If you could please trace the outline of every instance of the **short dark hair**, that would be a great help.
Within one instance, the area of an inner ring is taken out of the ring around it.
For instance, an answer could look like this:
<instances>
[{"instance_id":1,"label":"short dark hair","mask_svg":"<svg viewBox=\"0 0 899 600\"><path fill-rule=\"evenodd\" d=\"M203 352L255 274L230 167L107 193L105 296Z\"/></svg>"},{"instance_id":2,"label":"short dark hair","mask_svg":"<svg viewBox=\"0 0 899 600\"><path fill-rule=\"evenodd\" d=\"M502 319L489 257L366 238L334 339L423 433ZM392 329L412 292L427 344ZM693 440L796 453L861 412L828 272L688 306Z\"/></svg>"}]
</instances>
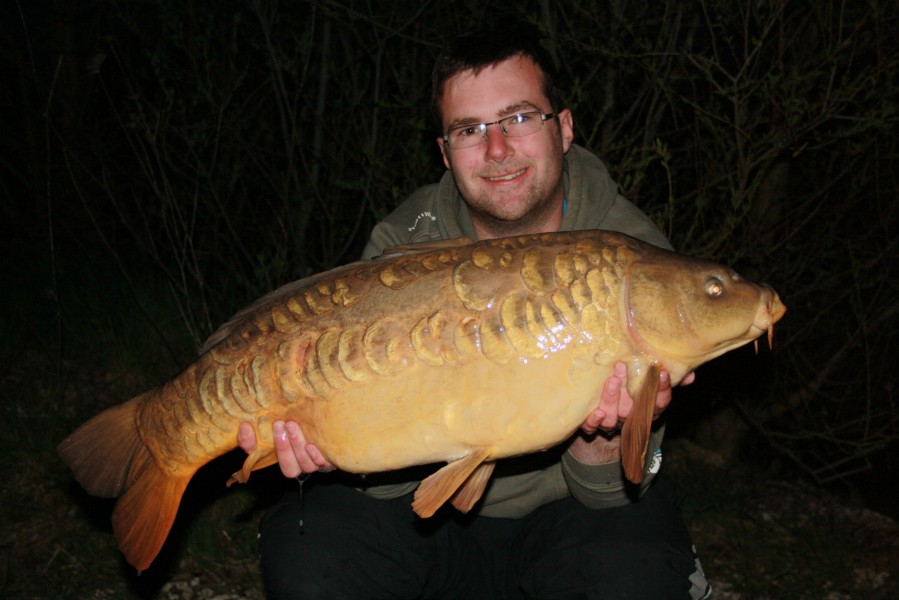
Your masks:
<instances>
[{"instance_id":1,"label":"short dark hair","mask_svg":"<svg viewBox=\"0 0 899 600\"><path fill-rule=\"evenodd\" d=\"M432 95L431 100L433 117L439 130L442 126L442 117L439 103L448 80L459 73L471 70L476 75L485 69L511 58L520 56L528 58L540 69L544 94L550 103L549 111L556 112L562 109L562 99L557 83L558 75L554 61L548 52L540 43L536 32L528 27L516 27L494 28L479 30L458 37L451 41L437 57L432 73Z\"/></svg>"}]
</instances>

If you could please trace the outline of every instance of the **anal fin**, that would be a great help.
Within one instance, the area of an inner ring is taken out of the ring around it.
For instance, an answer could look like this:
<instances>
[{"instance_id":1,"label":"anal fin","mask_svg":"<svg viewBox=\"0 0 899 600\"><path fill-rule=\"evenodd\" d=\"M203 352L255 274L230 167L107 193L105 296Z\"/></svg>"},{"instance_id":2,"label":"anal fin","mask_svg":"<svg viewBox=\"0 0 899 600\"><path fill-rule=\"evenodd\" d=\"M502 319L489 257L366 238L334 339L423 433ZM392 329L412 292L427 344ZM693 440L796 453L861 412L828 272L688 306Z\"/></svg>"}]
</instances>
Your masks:
<instances>
[{"instance_id":1,"label":"anal fin","mask_svg":"<svg viewBox=\"0 0 899 600\"><path fill-rule=\"evenodd\" d=\"M420 516L426 518L432 516L466 481L479 465L484 462L490 453L488 449L482 448L465 457L450 463L440 469L422 481L414 495L413 510Z\"/></svg>"},{"instance_id":2,"label":"anal fin","mask_svg":"<svg viewBox=\"0 0 899 600\"><path fill-rule=\"evenodd\" d=\"M496 463L493 460L479 465L471 475L467 478L462 486L453 494L451 502L454 507L464 513L469 512L482 496L486 488L494 469Z\"/></svg>"},{"instance_id":3,"label":"anal fin","mask_svg":"<svg viewBox=\"0 0 899 600\"><path fill-rule=\"evenodd\" d=\"M633 483L637 484L642 481L656 399L659 387L660 368L654 364L649 368L642 385L634 401L632 410L623 427L621 437L621 460L626 478Z\"/></svg>"}]
</instances>

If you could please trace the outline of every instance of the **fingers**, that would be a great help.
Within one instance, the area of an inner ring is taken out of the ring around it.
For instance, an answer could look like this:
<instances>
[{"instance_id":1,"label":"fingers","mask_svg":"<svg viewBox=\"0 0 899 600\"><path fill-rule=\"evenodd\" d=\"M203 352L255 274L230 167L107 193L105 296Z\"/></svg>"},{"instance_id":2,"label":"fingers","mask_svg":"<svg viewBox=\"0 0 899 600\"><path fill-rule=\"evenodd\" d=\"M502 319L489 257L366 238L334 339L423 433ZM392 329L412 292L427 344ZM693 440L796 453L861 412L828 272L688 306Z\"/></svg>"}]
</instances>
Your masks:
<instances>
[{"instance_id":1,"label":"fingers","mask_svg":"<svg viewBox=\"0 0 899 600\"><path fill-rule=\"evenodd\" d=\"M310 443L306 445L306 450L313 463L317 465L319 471L325 471L325 472L334 470L335 468L323 455L317 447L313 444Z\"/></svg>"},{"instance_id":2,"label":"fingers","mask_svg":"<svg viewBox=\"0 0 899 600\"><path fill-rule=\"evenodd\" d=\"M660 372L660 378L658 391L655 403L653 418L657 418L667 407L670 403L673 395L672 390L670 375L668 372L664 370Z\"/></svg>"},{"instance_id":3,"label":"fingers","mask_svg":"<svg viewBox=\"0 0 899 600\"><path fill-rule=\"evenodd\" d=\"M585 421L582 425L581 428L586 434L591 435L597 431L605 418L606 414L602 409L597 409L590 413Z\"/></svg>"},{"instance_id":4,"label":"fingers","mask_svg":"<svg viewBox=\"0 0 899 600\"><path fill-rule=\"evenodd\" d=\"M632 410L633 406L633 400L629 394L625 383L627 379L627 368L625 363L619 362L614 365L613 372L605 382L602 391L599 406L590 414L582 425L582 430L589 435L599 431L609 434L615 433L627 418ZM659 386L654 408L654 418L658 417L669 406L673 396L670 374L663 370L660 374ZM682 379L679 385L688 385L695 380L695 373L691 372Z\"/></svg>"},{"instance_id":5,"label":"fingers","mask_svg":"<svg viewBox=\"0 0 899 600\"><path fill-rule=\"evenodd\" d=\"M617 363L613 370L613 374L604 382L599 405L594 411L590 413L582 426L582 430L588 434L592 434L599 430L608 433L614 433L618 429L620 420L624 420L621 416L621 409L626 408L629 413L631 403L626 403L626 407L622 407L622 397L626 396L629 401L626 391L622 394L623 382L626 377L626 368L624 363Z\"/></svg>"},{"instance_id":6,"label":"fingers","mask_svg":"<svg viewBox=\"0 0 899 600\"><path fill-rule=\"evenodd\" d=\"M276 454L281 471L285 476L293 478L298 476L302 473L311 473L323 470L332 470L333 466L328 462L315 445L307 442L301 429L295 421L279 421L274 422L272 428Z\"/></svg>"},{"instance_id":7,"label":"fingers","mask_svg":"<svg viewBox=\"0 0 899 600\"><path fill-rule=\"evenodd\" d=\"M608 378L604 385L600 405L603 413L602 417L597 424L597 428L607 433L614 433L626 418L632 405L630 398L623 384L623 379L616 374Z\"/></svg>"},{"instance_id":8,"label":"fingers","mask_svg":"<svg viewBox=\"0 0 899 600\"><path fill-rule=\"evenodd\" d=\"M307 442L299 425L294 421L279 421L273 422L272 431L277 459L282 472L286 477L294 478L302 474L335 469L314 444ZM248 455L257 450L257 441L254 426L249 422L243 422L239 424L238 435L238 444Z\"/></svg>"},{"instance_id":9,"label":"fingers","mask_svg":"<svg viewBox=\"0 0 899 600\"><path fill-rule=\"evenodd\" d=\"M294 423L288 424L281 420L273 422L272 429L276 454L281 471L287 477L296 477L304 472L313 472L319 469L309 457L305 449L306 441L301 429Z\"/></svg>"},{"instance_id":10,"label":"fingers","mask_svg":"<svg viewBox=\"0 0 899 600\"><path fill-rule=\"evenodd\" d=\"M238 444L241 449L248 454L250 454L256 450L256 440L255 431L253 427L250 423L245 421L240 423L238 433Z\"/></svg>"}]
</instances>

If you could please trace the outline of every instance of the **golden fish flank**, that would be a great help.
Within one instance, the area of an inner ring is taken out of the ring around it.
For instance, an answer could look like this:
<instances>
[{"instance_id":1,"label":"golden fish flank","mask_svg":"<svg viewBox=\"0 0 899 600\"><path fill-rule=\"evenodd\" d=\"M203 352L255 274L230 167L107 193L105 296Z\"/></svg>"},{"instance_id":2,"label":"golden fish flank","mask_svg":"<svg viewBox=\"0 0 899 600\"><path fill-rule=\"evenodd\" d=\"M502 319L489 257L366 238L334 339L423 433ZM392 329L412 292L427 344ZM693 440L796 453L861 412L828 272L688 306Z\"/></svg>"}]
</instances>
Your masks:
<instances>
[{"instance_id":1,"label":"golden fish flank","mask_svg":"<svg viewBox=\"0 0 899 600\"><path fill-rule=\"evenodd\" d=\"M359 382L372 375L393 376L409 365L409 360L419 360L438 367L448 360L457 364L463 357L479 354L501 365L512 359L538 358L572 341L571 335L560 337L557 332L568 331L583 318L589 319L598 328L585 330L583 334L595 337L609 336L608 326L598 313L614 308L614 298L603 282L599 269L586 267L602 259L598 250L588 257L576 255L581 267L573 269L575 257L569 256L559 261L556 254L541 248L527 248L519 263L514 263L508 250L492 248L473 251L471 258L456 265L452 277L454 290L463 306L481 314L497 304L498 310L483 315L475 322L469 313L453 326L445 313L438 312L422 317L409 328L388 317L377 320L364 329L356 325L343 330L329 329L321 332L305 358L297 357L297 351L304 349L295 341L281 343L291 357L289 365L303 364L302 375L297 371L281 371L282 391L293 396L298 390L291 380L300 375L302 392L311 396L323 397L351 382ZM378 276L382 284L394 290L404 289L423 273L410 267L424 263L407 261L381 270ZM507 291L501 280L485 276L484 272L507 271L517 267L520 279L527 289ZM444 267L446 263L427 263L426 272ZM568 292L557 289L556 280L571 286ZM594 298L605 303L599 308L593 306ZM319 303L318 314L328 313ZM566 271L557 274L558 267Z\"/></svg>"},{"instance_id":2,"label":"golden fish flank","mask_svg":"<svg viewBox=\"0 0 899 600\"><path fill-rule=\"evenodd\" d=\"M469 510L481 496L497 459L548 448L569 438L598 402L601 386L618 360L628 364L628 388L636 403L622 433L622 462L627 478L638 482L643 475L659 369L668 369L674 383L704 361L771 332L785 309L772 289L745 281L727 268L665 252L617 233L585 231L516 237L473 243L460 240L389 249L381 259L359 262L286 285L242 311L211 336L198 360L170 381L93 418L62 442L58 450L86 491L99 496L120 497L112 516L115 538L129 562L142 569L150 564L168 534L185 487L200 466L236 447L236 431L242 420L255 424L259 446L232 479L245 482L252 471L275 463L270 424L277 419L295 419L333 465L352 472L373 472L444 461L452 462L421 482L412 508L426 518L448 500L459 510Z\"/></svg>"}]
</instances>

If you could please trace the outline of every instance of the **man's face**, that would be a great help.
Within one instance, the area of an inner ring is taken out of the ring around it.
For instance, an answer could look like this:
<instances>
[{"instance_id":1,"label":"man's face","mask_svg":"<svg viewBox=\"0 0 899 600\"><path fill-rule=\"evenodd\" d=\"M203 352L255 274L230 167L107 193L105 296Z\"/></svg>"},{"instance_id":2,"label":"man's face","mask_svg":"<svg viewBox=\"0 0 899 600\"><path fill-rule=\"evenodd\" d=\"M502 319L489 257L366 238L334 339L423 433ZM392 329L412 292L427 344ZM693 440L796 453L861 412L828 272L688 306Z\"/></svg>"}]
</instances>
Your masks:
<instances>
[{"instance_id":1,"label":"man's face","mask_svg":"<svg viewBox=\"0 0 899 600\"><path fill-rule=\"evenodd\" d=\"M488 139L479 145L460 149L447 148L442 138L438 138L446 166L453 172L456 184L468 206L479 238L558 230L561 222L564 193L562 178L563 159L574 137L571 112L566 109L558 112L558 120L547 120L537 132L523 137L505 137L498 124L488 127ZM537 111L541 113L551 112L552 108L542 89L539 69L529 58L514 57L474 75L472 71L461 72L446 82L440 103L443 131L454 126L494 121L520 112Z\"/></svg>"}]
</instances>

